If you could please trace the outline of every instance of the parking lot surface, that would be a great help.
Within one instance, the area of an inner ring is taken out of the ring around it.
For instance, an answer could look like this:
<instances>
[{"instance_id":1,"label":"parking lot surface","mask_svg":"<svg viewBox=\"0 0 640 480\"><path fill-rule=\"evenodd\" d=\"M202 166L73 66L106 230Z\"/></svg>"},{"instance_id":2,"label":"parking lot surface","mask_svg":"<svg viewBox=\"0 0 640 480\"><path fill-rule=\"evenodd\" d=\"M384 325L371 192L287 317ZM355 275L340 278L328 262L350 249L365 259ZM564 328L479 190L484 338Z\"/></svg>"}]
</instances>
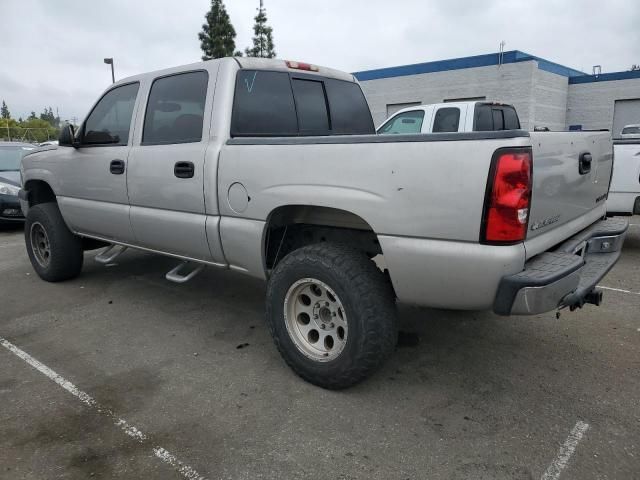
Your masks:
<instances>
[{"instance_id":1,"label":"parking lot surface","mask_svg":"<svg viewBox=\"0 0 640 480\"><path fill-rule=\"evenodd\" d=\"M400 314L402 337L396 353L380 372L364 383L346 391L329 392L305 383L288 369L276 351L263 320L264 283L230 272L208 269L187 284L177 285L163 279L176 260L129 251L107 268L93 261L94 252L87 252L83 274L75 280L54 285L38 279L27 258L21 228L0 229L0 336L5 342L0 351L0 479L75 479L96 478L139 479L556 479L631 479L640 477L640 217L633 217L621 260L601 284L606 288L603 306L534 317L501 318L487 312L455 312L401 307Z\"/></svg>"}]
</instances>

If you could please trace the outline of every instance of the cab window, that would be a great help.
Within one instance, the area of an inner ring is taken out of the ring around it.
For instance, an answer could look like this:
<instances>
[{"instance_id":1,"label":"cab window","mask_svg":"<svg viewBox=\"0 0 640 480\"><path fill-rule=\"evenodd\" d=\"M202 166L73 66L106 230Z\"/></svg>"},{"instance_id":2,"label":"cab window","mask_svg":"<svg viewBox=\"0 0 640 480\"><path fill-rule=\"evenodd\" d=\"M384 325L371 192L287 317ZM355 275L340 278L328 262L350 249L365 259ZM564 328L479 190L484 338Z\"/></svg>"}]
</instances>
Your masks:
<instances>
[{"instance_id":1,"label":"cab window","mask_svg":"<svg viewBox=\"0 0 640 480\"><path fill-rule=\"evenodd\" d=\"M392 118L379 129L378 134L412 134L421 133L421 130L424 118L424 110L415 110L401 113Z\"/></svg>"},{"instance_id":2,"label":"cab window","mask_svg":"<svg viewBox=\"0 0 640 480\"><path fill-rule=\"evenodd\" d=\"M456 107L447 107L438 109L434 121L432 130L434 133L451 132L457 132L459 128L460 113L460 109Z\"/></svg>"},{"instance_id":3,"label":"cab window","mask_svg":"<svg viewBox=\"0 0 640 480\"><path fill-rule=\"evenodd\" d=\"M197 71L173 75L156 79L153 83L150 92L145 117L142 140L142 145L161 144L193 143L202 141L203 124L208 78L207 72Z\"/></svg>"},{"instance_id":4,"label":"cab window","mask_svg":"<svg viewBox=\"0 0 640 480\"><path fill-rule=\"evenodd\" d=\"M133 83L114 88L106 93L95 106L85 122L82 137L82 145L126 145L128 141L132 115L139 87L139 83Z\"/></svg>"}]
</instances>

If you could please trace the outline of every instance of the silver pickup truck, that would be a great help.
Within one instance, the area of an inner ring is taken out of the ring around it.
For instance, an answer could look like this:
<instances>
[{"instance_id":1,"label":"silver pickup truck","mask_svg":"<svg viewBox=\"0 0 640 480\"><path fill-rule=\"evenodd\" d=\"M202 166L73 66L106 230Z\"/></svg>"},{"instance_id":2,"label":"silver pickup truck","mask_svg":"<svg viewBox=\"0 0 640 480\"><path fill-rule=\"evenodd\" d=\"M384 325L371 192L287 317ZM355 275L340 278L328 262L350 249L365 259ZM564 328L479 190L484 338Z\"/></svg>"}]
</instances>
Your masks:
<instances>
[{"instance_id":1,"label":"silver pickup truck","mask_svg":"<svg viewBox=\"0 0 640 480\"><path fill-rule=\"evenodd\" d=\"M511 131L377 136L364 95L353 75L300 62L230 57L145 74L118 81L101 96L77 132L68 127L62 131L59 145L32 153L23 158L21 201L26 217L25 242L34 270L46 281L62 281L81 273L84 251L104 247L95 259L107 263L129 247L177 258L177 265L166 278L184 283L206 266L235 270L267 281L266 318L275 342L286 362L304 379L327 388L345 388L367 377L393 351L397 340L395 301L431 307L472 310L491 309L499 315L524 315L601 303L596 284L617 261L627 228L625 219L603 220L612 167L612 142L608 132L534 133Z\"/></svg>"}]
</instances>

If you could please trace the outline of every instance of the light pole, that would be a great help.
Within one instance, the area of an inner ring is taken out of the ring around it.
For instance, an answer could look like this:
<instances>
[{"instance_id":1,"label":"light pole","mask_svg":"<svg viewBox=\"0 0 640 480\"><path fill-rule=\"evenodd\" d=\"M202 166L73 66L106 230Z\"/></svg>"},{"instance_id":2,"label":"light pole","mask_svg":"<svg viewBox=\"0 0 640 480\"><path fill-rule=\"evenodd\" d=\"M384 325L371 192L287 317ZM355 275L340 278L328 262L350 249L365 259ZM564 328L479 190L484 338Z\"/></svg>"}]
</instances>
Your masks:
<instances>
[{"instance_id":1,"label":"light pole","mask_svg":"<svg viewBox=\"0 0 640 480\"><path fill-rule=\"evenodd\" d=\"M107 64L111 65L111 71L112 79L112 83L115 83L114 67L113 58L104 58L104 63Z\"/></svg>"}]
</instances>

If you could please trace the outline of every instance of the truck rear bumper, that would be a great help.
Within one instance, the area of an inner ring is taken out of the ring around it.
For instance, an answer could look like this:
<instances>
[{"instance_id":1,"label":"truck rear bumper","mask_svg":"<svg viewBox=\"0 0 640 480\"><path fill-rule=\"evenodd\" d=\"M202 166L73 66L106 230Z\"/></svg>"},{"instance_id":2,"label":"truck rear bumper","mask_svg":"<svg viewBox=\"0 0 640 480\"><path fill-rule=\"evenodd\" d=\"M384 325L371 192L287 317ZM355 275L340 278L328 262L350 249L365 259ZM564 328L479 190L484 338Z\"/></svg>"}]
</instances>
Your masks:
<instances>
[{"instance_id":1,"label":"truck rear bumper","mask_svg":"<svg viewBox=\"0 0 640 480\"><path fill-rule=\"evenodd\" d=\"M495 313L501 315L533 315L564 307L576 308L588 303L599 303L600 295L594 290L597 284L615 264L619 258L628 226L627 219L617 217L599 221L582 231L553 250L536 256L525 264L525 269L521 272L503 277L499 285L493 308Z\"/></svg>"}]
</instances>

